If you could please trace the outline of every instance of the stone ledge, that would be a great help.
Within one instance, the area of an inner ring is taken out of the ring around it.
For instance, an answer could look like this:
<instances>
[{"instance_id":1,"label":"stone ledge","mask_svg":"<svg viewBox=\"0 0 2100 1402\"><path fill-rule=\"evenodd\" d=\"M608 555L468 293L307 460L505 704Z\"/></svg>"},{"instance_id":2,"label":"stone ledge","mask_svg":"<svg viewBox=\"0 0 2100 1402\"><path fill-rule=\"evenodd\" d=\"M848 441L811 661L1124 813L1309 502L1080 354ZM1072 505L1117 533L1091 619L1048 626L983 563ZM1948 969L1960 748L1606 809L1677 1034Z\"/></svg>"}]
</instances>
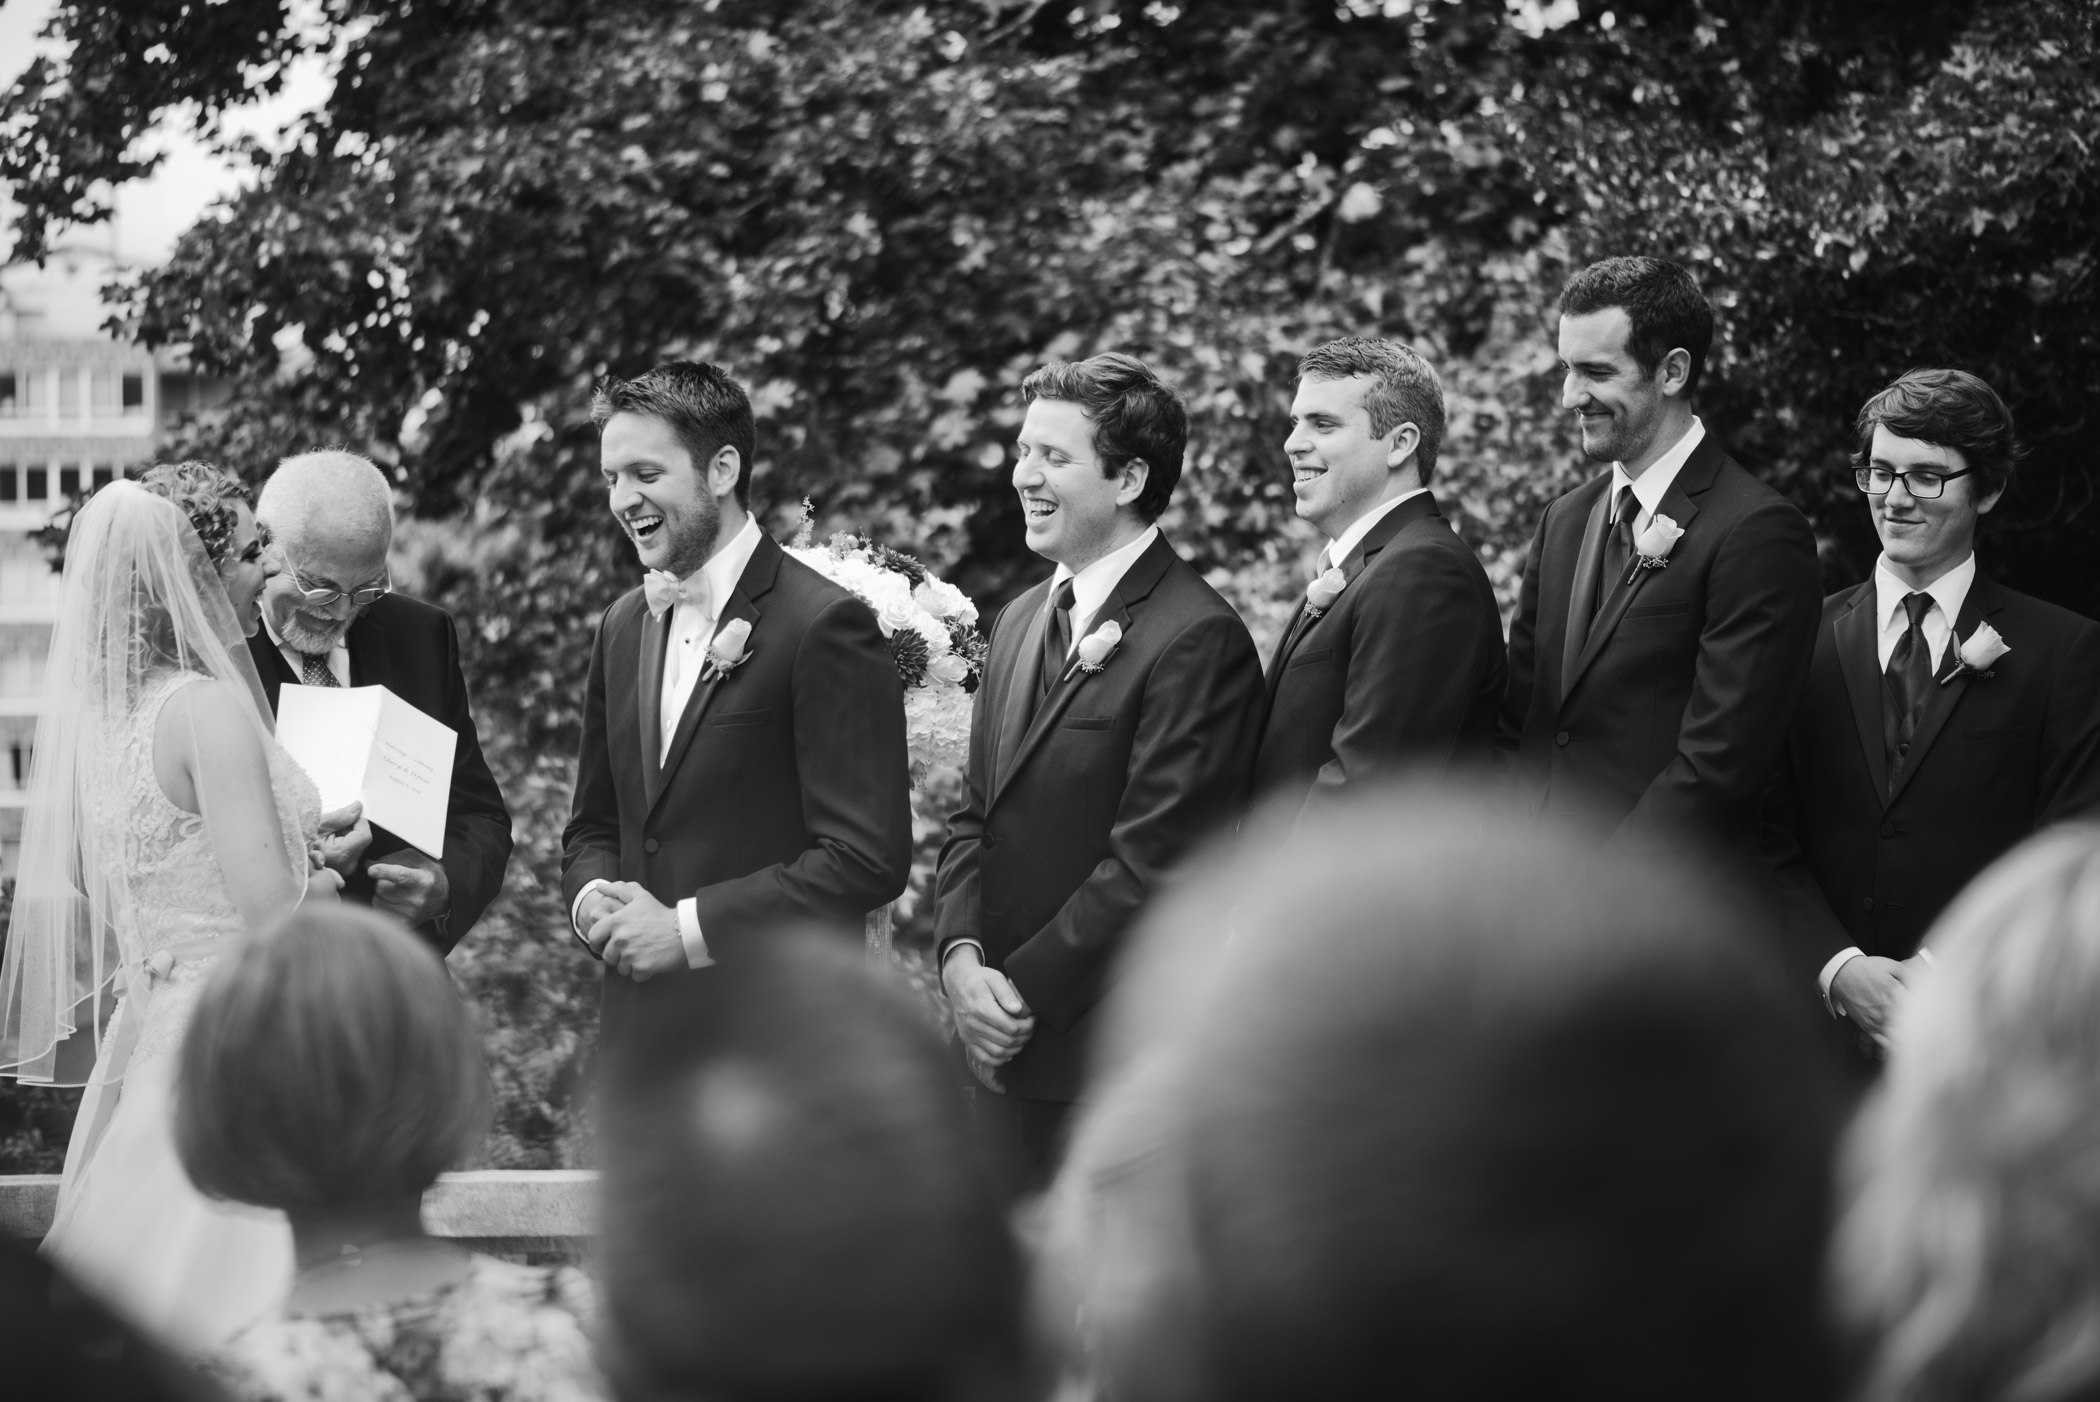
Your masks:
<instances>
[{"instance_id":1,"label":"stone ledge","mask_svg":"<svg viewBox=\"0 0 2100 1402\"><path fill-rule=\"evenodd\" d=\"M597 1174L591 1170L481 1170L443 1175L425 1198L423 1210L426 1227L433 1235L466 1241L564 1241L591 1236L594 1229ZM0 1237L40 1240L52 1220L60 1179L58 1175L0 1175Z\"/></svg>"}]
</instances>

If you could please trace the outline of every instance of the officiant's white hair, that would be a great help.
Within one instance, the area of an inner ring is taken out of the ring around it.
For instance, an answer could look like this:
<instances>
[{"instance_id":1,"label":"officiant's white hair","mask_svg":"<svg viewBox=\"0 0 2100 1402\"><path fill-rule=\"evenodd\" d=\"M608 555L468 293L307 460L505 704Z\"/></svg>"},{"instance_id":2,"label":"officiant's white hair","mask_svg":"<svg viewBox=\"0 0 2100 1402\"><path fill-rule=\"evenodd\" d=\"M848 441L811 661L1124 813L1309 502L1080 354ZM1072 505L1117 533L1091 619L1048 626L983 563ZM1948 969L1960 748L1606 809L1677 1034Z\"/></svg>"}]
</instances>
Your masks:
<instances>
[{"instance_id":1,"label":"officiant's white hair","mask_svg":"<svg viewBox=\"0 0 2100 1402\"><path fill-rule=\"evenodd\" d=\"M371 537L390 544L393 523L391 489L385 474L366 457L344 450L328 449L298 454L283 460L264 485L256 505L256 518L268 526L277 541L297 547L323 530L336 539Z\"/></svg>"}]
</instances>

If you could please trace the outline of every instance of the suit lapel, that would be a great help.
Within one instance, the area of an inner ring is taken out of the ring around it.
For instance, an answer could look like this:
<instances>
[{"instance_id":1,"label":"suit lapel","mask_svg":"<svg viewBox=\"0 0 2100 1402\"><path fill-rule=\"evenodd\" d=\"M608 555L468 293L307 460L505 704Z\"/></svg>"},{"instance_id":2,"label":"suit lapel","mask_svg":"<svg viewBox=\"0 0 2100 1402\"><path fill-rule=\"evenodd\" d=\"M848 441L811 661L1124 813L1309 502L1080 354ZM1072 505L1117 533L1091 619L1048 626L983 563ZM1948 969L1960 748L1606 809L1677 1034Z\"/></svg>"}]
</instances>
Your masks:
<instances>
[{"instance_id":1,"label":"suit lapel","mask_svg":"<svg viewBox=\"0 0 2100 1402\"><path fill-rule=\"evenodd\" d=\"M1127 649L1135 626L1130 609L1148 596L1177 556L1162 533L1127 571L1088 626L1089 633L1112 619L1122 628L1123 640L1117 651ZM987 811L997 803L1047 733L1057 725L1074 698L1092 677L1070 663L1032 718L999 785L988 802ZM1113 658L1105 665L1114 666Z\"/></svg>"},{"instance_id":2,"label":"suit lapel","mask_svg":"<svg viewBox=\"0 0 2100 1402\"><path fill-rule=\"evenodd\" d=\"M759 631L762 615L757 602L772 590L784 553L768 536L761 535L759 543L725 606L717 614L715 634L730 620L741 618L752 626L746 645L747 653L766 644ZM719 672L695 685L680 716L662 767L659 789L651 807L669 787L670 777L675 773L715 695L727 679Z\"/></svg>"},{"instance_id":3,"label":"suit lapel","mask_svg":"<svg viewBox=\"0 0 2100 1402\"><path fill-rule=\"evenodd\" d=\"M662 736L660 715L663 671L668 639L669 611L660 617L647 612L645 607L642 617L637 694L645 794L652 808L662 789Z\"/></svg>"},{"instance_id":4,"label":"suit lapel","mask_svg":"<svg viewBox=\"0 0 2100 1402\"><path fill-rule=\"evenodd\" d=\"M1572 669L1564 677L1562 693L1564 700L1604 647L1638 593L1656 571L1635 569L1633 559L1628 559L1629 576L1599 583L1609 591ZM1663 496L1658 514L1669 515L1688 536L1699 510L1694 497L1709 490L1722 458L1717 442L1710 435L1701 441ZM1596 536L1598 550L1602 549L1602 536Z\"/></svg>"},{"instance_id":5,"label":"suit lapel","mask_svg":"<svg viewBox=\"0 0 2100 1402\"><path fill-rule=\"evenodd\" d=\"M1286 664L1298 643L1316 620L1310 619L1307 607L1302 603L1272 654L1266 677L1266 685L1269 699L1272 703Z\"/></svg>"},{"instance_id":6,"label":"suit lapel","mask_svg":"<svg viewBox=\"0 0 2100 1402\"><path fill-rule=\"evenodd\" d=\"M1874 583L1870 578L1853 596L1846 609L1831 624L1841 674L1857 732L1877 796L1885 801L1889 791L1886 748L1882 731L1882 679L1879 665Z\"/></svg>"},{"instance_id":7,"label":"suit lapel","mask_svg":"<svg viewBox=\"0 0 2100 1402\"><path fill-rule=\"evenodd\" d=\"M1442 517L1432 492L1423 491L1390 511L1369 529L1340 565L1346 582L1345 592L1406 526L1417 520ZM1310 617L1302 604L1274 654L1266 679L1269 696L1272 702L1287 660L1318 620Z\"/></svg>"},{"instance_id":8,"label":"suit lapel","mask_svg":"<svg viewBox=\"0 0 2100 1402\"><path fill-rule=\"evenodd\" d=\"M1049 580L1026 593L1016 607L1025 609L1018 645L1019 651L1005 673L1007 680L998 715L992 793L996 795L1012 771L1032 715L1041 682L1041 661L1044 638L1048 625Z\"/></svg>"},{"instance_id":9,"label":"suit lapel","mask_svg":"<svg viewBox=\"0 0 2100 1402\"><path fill-rule=\"evenodd\" d=\"M1602 480L1584 525L1569 594L1563 645L1561 698L1565 697L1572 687L1595 608L1606 522L1609 511L1609 475Z\"/></svg>"},{"instance_id":10,"label":"suit lapel","mask_svg":"<svg viewBox=\"0 0 2100 1402\"><path fill-rule=\"evenodd\" d=\"M1948 679L1958 663L1958 648L1983 620L2003 610L2003 600L1995 585L1978 571L1973 581L1922 713L1908 753L1895 779L1889 800L1892 805L1925 760L1927 752L1938 737L1974 679L1967 673Z\"/></svg>"},{"instance_id":11,"label":"suit lapel","mask_svg":"<svg viewBox=\"0 0 2100 1402\"><path fill-rule=\"evenodd\" d=\"M296 684L299 680L275 643L271 641L266 630L259 627L250 644L251 655L257 666L273 716L277 710L281 687L288 683Z\"/></svg>"},{"instance_id":12,"label":"suit lapel","mask_svg":"<svg viewBox=\"0 0 2100 1402\"><path fill-rule=\"evenodd\" d=\"M394 672L390 650L386 647L383 633L367 614L359 617L345 633L345 646L348 656L351 686L376 685L394 687Z\"/></svg>"}]
</instances>

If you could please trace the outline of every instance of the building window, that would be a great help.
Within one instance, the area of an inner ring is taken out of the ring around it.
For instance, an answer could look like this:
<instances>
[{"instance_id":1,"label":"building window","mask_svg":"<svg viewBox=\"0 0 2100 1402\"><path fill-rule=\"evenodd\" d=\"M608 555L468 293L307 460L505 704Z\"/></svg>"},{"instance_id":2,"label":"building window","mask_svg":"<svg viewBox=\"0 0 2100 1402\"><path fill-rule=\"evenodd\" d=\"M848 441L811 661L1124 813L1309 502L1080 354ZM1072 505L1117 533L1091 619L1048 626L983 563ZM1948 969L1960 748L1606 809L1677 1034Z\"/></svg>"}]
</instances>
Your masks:
<instances>
[{"instance_id":1,"label":"building window","mask_svg":"<svg viewBox=\"0 0 2100 1402\"><path fill-rule=\"evenodd\" d=\"M138 372L128 372L122 375L121 392L121 401L122 411L125 415L144 414L143 375Z\"/></svg>"},{"instance_id":2,"label":"building window","mask_svg":"<svg viewBox=\"0 0 2100 1402\"><path fill-rule=\"evenodd\" d=\"M80 490L80 470L78 465L61 465L59 472L59 493L62 498L69 498L78 495Z\"/></svg>"},{"instance_id":3,"label":"building window","mask_svg":"<svg viewBox=\"0 0 2100 1402\"><path fill-rule=\"evenodd\" d=\"M92 488L98 490L109 485L113 479L113 468L106 466L97 466L92 469Z\"/></svg>"},{"instance_id":4,"label":"building window","mask_svg":"<svg viewBox=\"0 0 2100 1402\"><path fill-rule=\"evenodd\" d=\"M0 417L14 417L17 411L17 376L14 370L0 370Z\"/></svg>"},{"instance_id":5,"label":"building window","mask_svg":"<svg viewBox=\"0 0 2100 1402\"><path fill-rule=\"evenodd\" d=\"M18 488L18 470L14 464L0 465L0 503L12 503L17 500Z\"/></svg>"},{"instance_id":6,"label":"building window","mask_svg":"<svg viewBox=\"0 0 2100 1402\"><path fill-rule=\"evenodd\" d=\"M119 377L116 371L109 369L96 369L89 372L90 412L93 418L111 418L119 415Z\"/></svg>"},{"instance_id":7,"label":"building window","mask_svg":"<svg viewBox=\"0 0 2100 1402\"><path fill-rule=\"evenodd\" d=\"M43 369L29 369L21 373L17 414L24 417L48 417L51 405L51 372Z\"/></svg>"},{"instance_id":8,"label":"building window","mask_svg":"<svg viewBox=\"0 0 2100 1402\"><path fill-rule=\"evenodd\" d=\"M69 366L56 371L58 412L61 418L76 418L80 416L81 404L81 376Z\"/></svg>"},{"instance_id":9,"label":"building window","mask_svg":"<svg viewBox=\"0 0 2100 1402\"><path fill-rule=\"evenodd\" d=\"M42 501L48 499L48 471L42 467L31 467L25 470L25 499L33 501Z\"/></svg>"}]
</instances>

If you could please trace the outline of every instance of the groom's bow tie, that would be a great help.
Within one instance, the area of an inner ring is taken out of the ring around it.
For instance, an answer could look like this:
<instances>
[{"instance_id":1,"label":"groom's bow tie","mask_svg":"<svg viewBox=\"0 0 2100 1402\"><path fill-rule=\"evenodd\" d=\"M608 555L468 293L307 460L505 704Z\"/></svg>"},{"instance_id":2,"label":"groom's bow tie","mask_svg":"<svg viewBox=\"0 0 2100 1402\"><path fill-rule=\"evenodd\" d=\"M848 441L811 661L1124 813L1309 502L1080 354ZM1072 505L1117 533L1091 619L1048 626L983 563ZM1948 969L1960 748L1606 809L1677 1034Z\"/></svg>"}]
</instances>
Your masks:
<instances>
[{"instance_id":1,"label":"groom's bow tie","mask_svg":"<svg viewBox=\"0 0 2100 1402\"><path fill-rule=\"evenodd\" d=\"M676 605L682 603L696 604L704 609L707 602L704 577L696 589L689 589L684 581L664 570L651 570L646 573L643 583L647 605L652 617L661 618Z\"/></svg>"}]
</instances>

